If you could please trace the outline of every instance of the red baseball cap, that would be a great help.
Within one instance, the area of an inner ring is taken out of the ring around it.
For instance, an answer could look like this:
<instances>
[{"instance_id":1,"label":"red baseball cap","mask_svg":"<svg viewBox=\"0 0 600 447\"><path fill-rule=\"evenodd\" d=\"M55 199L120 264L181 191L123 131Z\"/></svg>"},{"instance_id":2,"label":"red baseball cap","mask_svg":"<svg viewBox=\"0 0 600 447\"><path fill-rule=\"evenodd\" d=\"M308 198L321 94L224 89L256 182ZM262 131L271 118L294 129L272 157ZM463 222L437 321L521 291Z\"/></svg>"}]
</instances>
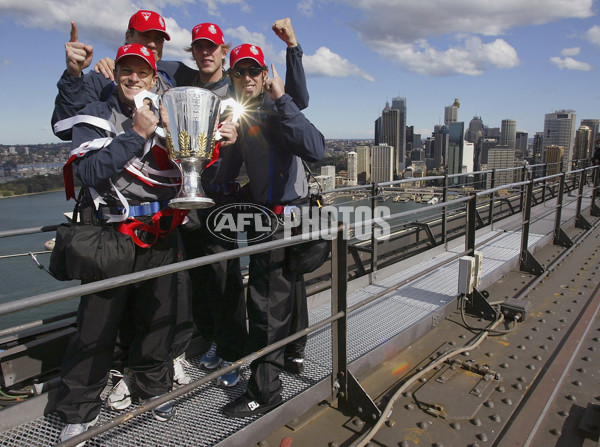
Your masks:
<instances>
[{"instance_id":1,"label":"red baseball cap","mask_svg":"<svg viewBox=\"0 0 600 447\"><path fill-rule=\"evenodd\" d=\"M156 73L157 69L155 59L152 51L140 44L135 43L121 46L118 51L115 61L115 64L119 62L123 58L129 56L135 56L140 57L146 61Z\"/></svg>"},{"instance_id":2,"label":"red baseball cap","mask_svg":"<svg viewBox=\"0 0 600 447\"><path fill-rule=\"evenodd\" d=\"M255 45L247 44L243 44L238 46L231 50L230 57L230 67L234 67L237 62L243 59L251 59L255 61L262 67L266 66L263 53L261 48Z\"/></svg>"},{"instance_id":3,"label":"red baseball cap","mask_svg":"<svg viewBox=\"0 0 600 447\"><path fill-rule=\"evenodd\" d=\"M225 43L223 34L221 30L218 25L211 23L202 23L195 26L192 31L192 42L193 44L196 40L205 39L210 41L217 45L222 45Z\"/></svg>"},{"instance_id":4,"label":"red baseball cap","mask_svg":"<svg viewBox=\"0 0 600 447\"><path fill-rule=\"evenodd\" d=\"M139 32L143 32L155 30L163 33L167 41L170 40L170 36L166 31L166 26L163 17L154 11L144 10L140 10L131 16L128 26L128 29L134 29Z\"/></svg>"}]
</instances>

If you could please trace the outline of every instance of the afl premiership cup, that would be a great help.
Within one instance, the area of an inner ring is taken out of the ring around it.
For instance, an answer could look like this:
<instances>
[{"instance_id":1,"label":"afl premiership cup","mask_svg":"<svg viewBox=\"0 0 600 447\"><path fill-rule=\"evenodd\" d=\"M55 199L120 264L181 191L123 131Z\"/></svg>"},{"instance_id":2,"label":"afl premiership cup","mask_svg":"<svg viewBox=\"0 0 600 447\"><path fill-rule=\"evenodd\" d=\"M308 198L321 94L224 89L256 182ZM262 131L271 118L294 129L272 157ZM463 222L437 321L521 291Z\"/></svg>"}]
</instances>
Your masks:
<instances>
[{"instance_id":1,"label":"afl premiership cup","mask_svg":"<svg viewBox=\"0 0 600 447\"><path fill-rule=\"evenodd\" d=\"M169 90L162 95L161 102L168 116L164 120L166 131L166 140L170 158L180 165L182 173L182 183L181 188L177 196L169 202L168 207L178 209L195 209L212 207L215 203L203 191L201 183L201 174L205 166L211 159L215 141L215 135L219 121L220 109L220 98L208 90L196 87L177 87Z\"/></svg>"}]
</instances>

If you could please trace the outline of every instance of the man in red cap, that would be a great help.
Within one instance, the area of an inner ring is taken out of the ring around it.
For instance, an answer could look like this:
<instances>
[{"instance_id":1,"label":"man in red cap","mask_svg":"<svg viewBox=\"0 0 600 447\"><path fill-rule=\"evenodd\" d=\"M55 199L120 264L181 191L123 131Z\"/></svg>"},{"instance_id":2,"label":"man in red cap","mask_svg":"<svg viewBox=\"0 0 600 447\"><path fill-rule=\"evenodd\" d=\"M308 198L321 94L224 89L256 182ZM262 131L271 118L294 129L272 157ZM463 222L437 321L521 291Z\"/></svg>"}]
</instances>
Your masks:
<instances>
[{"instance_id":1,"label":"man in red cap","mask_svg":"<svg viewBox=\"0 0 600 447\"><path fill-rule=\"evenodd\" d=\"M202 356L199 363L205 369L212 370L222 366L227 366L244 355L244 344L247 336L245 300L239 259L236 258L195 268L189 271L192 284L192 311L196 327L204 340L212 342L209 349ZM236 235L223 229L226 237L216 237L207 224L208 216L222 206L245 201L238 195L237 173L228 169L233 150L229 146L221 149L219 160L204 171L202 175L203 190L216 202L215 207L207 210L193 210L188 214L189 222L182 226L181 231L188 257L193 258L225 252L237 248ZM219 26L213 23L200 23L193 27L191 45L185 50L191 53L198 67L198 75L193 85L211 90L221 97L234 95L231 85L231 79L224 69L225 59L230 49ZM300 110L308 105L308 94L302 60L302 50L297 41L290 19L286 18L274 21L273 30L286 44L286 86ZM235 386L239 380L239 372L235 370L218 377L217 385L230 387Z\"/></svg>"},{"instance_id":2,"label":"man in red cap","mask_svg":"<svg viewBox=\"0 0 600 447\"><path fill-rule=\"evenodd\" d=\"M60 121L73 116L86 105L97 100L105 101L112 93L114 87L112 64L101 65L100 72L91 71L83 75L83 70L90 65L94 49L90 46L78 41L78 33L76 24L71 21L71 34L69 42L65 42L66 68L57 85L59 91L55 101L55 107L51 121L55 135L64 140L71 139L70 129L56 128L55 124ZM125 44L137 43L145 46L153 52L157 67L158 79L152 91L160 95L173 86L182 85L190 85L196 75L196 71L177 61L163 61L162 56L164 41L170 39L163 17L154 11L140 10L131 16L125 36Z\"/></svg>"},{"instance_id":3,"label":"man in red cap","mask_svg":"<svg viewBox=\"0 0 600 447\"><path fill-rule=\"evenodd\" d=\"M167 202L176 196L179 186L177 170L155 134L159 119L149 105L136 104L136 95L152 89L157 82L156 65L153 53L141 44L128 44L119 48L116 59L115 77L116 91L107 101L91 103L82 110L72 131L73 138L71 155L73 170L84 186L78 210L81 223L103 227L103 231L121 232L133 251L132 269L138 271L178 262L181 250L178 228L183 219L180 211L168 209ZM134 377L138 396L145 400L168 393L173 387L172 345L177 299L177 274L170 274L138 283L82 296L77 317L77 329L67 348L61 369L61 382L57 396L56 409L65 424L60 440L64 441L82 433L97 422L102 405L100 396L107 383L117 336L126 312L128 322L137 329L129 352L128 365ZM153 409L155 419L165 422L176 413L171 401ZM143 231L128 231L130 224ZM105 272L102 277L111 277L111 272Z\"/></svg>"},{"instance_id":4,"label":"man in red cap","mask_svg":"<svg viewBox=\"0 0 600 447\"><path fill-rule=\"evenodd\" d=\"M245 164L248 176L252 203L268 208L278 219L271 219L271 227L265 231L264 224L248 230L248 240L262 242L281 239L285 236L284 222L293 215L297 215L294 210L299 206L307 204L309 192L303 161L316 162L324 156L324 136L308 121L286 90L283 83L272 64L273 78L269 78L262 49L256 45L244 44L231 50L229 71L237 100L245 105L245 118L240 125L239 137L232 149L239 157L231 160L231 166ZM247 341L247 352L255 352L288 336L290 332L296 298L299 275L287 267L285 249L281 248L250 255L249 276L247 298L249 335ZM230 417L249 417L269 411L282 403L280 372L284 367L284 348L262 356L251 363L251 374L245 394L223 407L224 414Z\"/></svg>"}]
</instances>

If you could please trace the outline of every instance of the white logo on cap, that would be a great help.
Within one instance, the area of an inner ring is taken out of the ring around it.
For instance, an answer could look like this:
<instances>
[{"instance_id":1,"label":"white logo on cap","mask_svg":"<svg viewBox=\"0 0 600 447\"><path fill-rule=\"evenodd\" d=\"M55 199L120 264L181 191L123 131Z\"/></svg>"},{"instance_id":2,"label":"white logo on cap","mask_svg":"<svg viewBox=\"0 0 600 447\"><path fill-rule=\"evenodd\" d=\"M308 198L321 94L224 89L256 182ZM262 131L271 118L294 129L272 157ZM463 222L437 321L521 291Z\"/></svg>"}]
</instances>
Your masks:
<instances>
[{"instance_id":1,"label":"white logo on cap","mask_svg":"<svg viewBox=\"0 0 600 447\"><path fill-rule=\"evenodd\" d=\"M127 45L125 45L123 46L123 50L125 53L128 52L129 48L130 50L131 44Z\"/></svg>"},{"instance_id":2,"label":"white logo on cap","mask_svg":"<svg viewBox=\"0 0 600 447\"><path fill-rule=\"evenodd\" d=\"M149 52L147 48L146 47L142 47L140 50L143 55L148 56L149 56Z\"/></svg>"},{"instance_id":3,"label":"white logo on cap","mask_svg":"<svg viewBox=\"0 0 600 447\"><path fill-rule=\"evenodd\" d=\"M151 12L142 12L142 15L146 21L148 21L152 14Z\"/></svg>"},{"instance_id":4,"label":"white logo on cap","mask_svg":"<svg viewBox=\"0 0 600 447\"><path fill-rule=\"evenodd\" d=\"M165 25L164 21L162 17L161 16L159 20L161 27L165 27Z\"/></svg>"},{"instance_id":5,"label":"white logo on cap","mask_svg":"<svg viewBox=\"0 0 600 447\"><path fill-rule=\"evenodd\" d=\"M208 29L210 33L215 34L217 33L216 29L214 25L210 25Z\"/></svg>"},{"instance_id":6,"label":"white logo on cap","mask_svg":"<svg viewBox=\"0 0 600 447\"><path fill-rule=\"evenodd\" d=\"M251 50L249 51L255 55L258 55L259 53L259 52L255 46L251 46L249 50Z\"/></svg>"}]
</instances>

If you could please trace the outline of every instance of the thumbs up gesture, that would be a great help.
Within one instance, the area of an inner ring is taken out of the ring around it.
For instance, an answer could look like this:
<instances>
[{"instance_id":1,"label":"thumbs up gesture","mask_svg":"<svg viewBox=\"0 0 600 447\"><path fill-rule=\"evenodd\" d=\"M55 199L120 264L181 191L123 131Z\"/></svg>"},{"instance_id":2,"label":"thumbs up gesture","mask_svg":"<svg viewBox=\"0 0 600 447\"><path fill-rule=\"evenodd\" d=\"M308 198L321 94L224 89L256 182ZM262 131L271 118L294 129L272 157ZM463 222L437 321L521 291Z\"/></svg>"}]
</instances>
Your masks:
<instances>
[{"instance_id":1,"label":"thumbs up gesture","mask_svg":"<svg viewBox=\"0 0 600 447\"><path fill-rule=\"evenodd\" d=\"M93 55L93 47L78 41L78 33L76 24L72 20L71 25L70 40L65 43L65 53L67 70L67 74L77 77L81 76L82 71L90 65Z\"/></svg>"}]
</instances>

